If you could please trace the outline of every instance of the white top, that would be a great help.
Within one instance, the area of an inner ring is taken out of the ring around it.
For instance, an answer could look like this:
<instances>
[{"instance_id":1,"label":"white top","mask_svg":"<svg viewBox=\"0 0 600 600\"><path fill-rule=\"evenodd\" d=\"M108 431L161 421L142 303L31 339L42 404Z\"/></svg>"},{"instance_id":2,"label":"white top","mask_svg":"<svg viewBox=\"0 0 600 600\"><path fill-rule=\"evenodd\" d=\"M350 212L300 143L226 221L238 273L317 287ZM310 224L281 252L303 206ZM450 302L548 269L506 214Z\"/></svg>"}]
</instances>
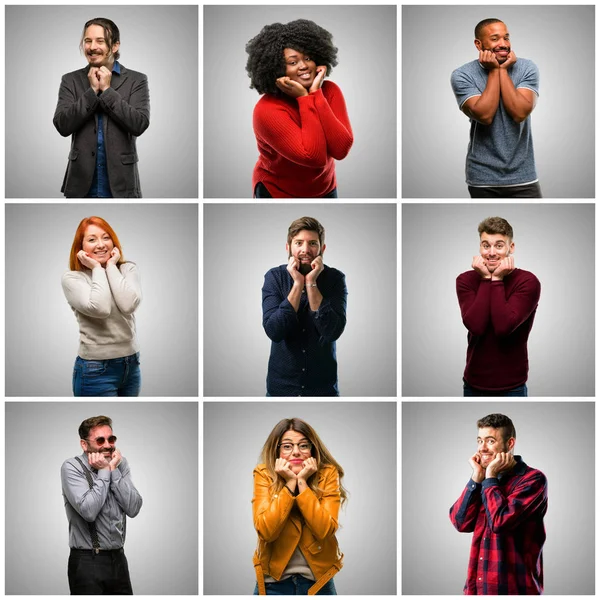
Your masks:
<instances>
[{"instance_id":1,"label":"white top","mask_svg":"<svg viewBox=\"0 0 600 600\"><path fill-rule=\"evenodd\" d=\"M86 269L82 271L67 271L62 278L62 287L68 302L75 314L79 324L80 335L79 356L87 360L101 360L118 358L135 354L139 349L136 336L134 312L141 301L141 288L136 264L130 262L126 262L118 266L109 264L105 269L99 266L92 270Z\"/></svg>"}]
</instances>

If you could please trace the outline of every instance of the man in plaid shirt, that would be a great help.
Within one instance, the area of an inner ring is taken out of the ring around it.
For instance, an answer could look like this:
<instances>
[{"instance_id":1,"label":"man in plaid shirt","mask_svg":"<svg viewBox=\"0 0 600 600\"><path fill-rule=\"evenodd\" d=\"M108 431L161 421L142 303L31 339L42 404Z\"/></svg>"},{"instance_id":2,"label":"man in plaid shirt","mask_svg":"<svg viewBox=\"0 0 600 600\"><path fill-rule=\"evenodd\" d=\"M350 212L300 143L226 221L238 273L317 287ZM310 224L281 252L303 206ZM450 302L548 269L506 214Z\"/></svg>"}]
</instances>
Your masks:
<instances>
[{"instance_id":1,"label":"man in plaid shirt","mask_svg":"<svg viewBox=\"0 0 600 600\"><path fill-rule=\"evenodd\" d=\"M501 414L491 414L478 421L477 452L470 458L469 462L473 470L471 478L460 497L450 509L450 518L455 528L461 532L474 532L471 548L467 578L463 592L468 595L543 594L543 576L542 547L546 537L543 519L547 509L547 481L543 473L526 465L519 456L513 455L516 438L516 431L510 418Z\"/></svg>"}]
</instances>

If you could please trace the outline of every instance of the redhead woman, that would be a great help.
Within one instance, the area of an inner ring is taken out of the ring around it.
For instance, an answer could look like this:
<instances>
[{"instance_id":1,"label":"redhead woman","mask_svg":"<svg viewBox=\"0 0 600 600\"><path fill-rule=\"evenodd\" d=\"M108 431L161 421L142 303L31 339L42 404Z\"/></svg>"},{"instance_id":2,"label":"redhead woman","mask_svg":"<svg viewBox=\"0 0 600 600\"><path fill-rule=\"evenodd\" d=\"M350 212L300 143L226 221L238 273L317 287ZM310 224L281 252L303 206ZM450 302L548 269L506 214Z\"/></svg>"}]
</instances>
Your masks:
<instances>
[{"instance_id":1,"label":"redhead woman","mask_svg":"<svg viewBox=\"0 0 600 600\"><path fill-rule=\"evenodd\" d=\"M76 231L70 254L69 271L63 275L62 286L66 297L79 323L80 337L79 351L75 363L73 374L73 392L75 396L139 396L141 380L134 314L141 300L141 290L136 264L124 260L120 241L112 228L103 218L92 216L81 221Z\"/></svg>"},{"instance_id":2,"label":"redhead woman","mask_svg":"<svg viewBox=\"0 0 600 600\"><path fill-rule=\"evenodd\" d=\"M257 36L248 42L246 50L249 55L246 68L253 88L262 96L254 108L253 125L259 152L259 158L254 169L252 183L255 197L294 198L338 198L334 159L341 160L346 157L353 143L353 135L342 90L334 83L325 79L337 63L337 48L333 45L331 33L309 20L301 19L286 24L276 23L265 26Z\"/></svg>"},{"instance_id":3,"label":"redhead woman","mask_svg":"<svg viewBox=\"0 0 600 600\"><path fill-rule=\"evenodd\" d=\"M343 556L339 549L335 534L338 528L338 515L340 506L348 496L341 483L344 473L312 427L300 418L282 419L271 432L263 447L260 464L254 470L253 518L258 537L257 549L253 557L257 580L254 595L336 595L333 578L342 567Z\"/></svg>"}]
</instances>

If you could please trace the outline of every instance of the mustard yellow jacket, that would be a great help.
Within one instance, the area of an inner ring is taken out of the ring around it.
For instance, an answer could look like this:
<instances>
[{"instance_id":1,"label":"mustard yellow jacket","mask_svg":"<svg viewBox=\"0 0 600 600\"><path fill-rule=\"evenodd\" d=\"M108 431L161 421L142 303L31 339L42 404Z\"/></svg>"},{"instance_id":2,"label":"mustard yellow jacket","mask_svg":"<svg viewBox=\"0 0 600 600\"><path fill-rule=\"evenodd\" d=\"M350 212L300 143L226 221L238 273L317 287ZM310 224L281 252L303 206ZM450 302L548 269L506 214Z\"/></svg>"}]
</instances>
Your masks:
<instances>
[{"instance_id":1,"label":"mustard yellow jacket","mask_svg":"<svg viewBox=\"0 0 600 600\"><path fill-rule=\"evenodd\" d=\"M295 497L285 485L278 493L271 494L268 489L272 482L265 465L257 465L254 472L253 519L255 528L258 534L258 542L254 557L254 562L259 590L259 594L265 594L264 573L268 574L276 580L280 579L297 546L299 547L316 579L315 583L309 590L309 595L313 595L342 568L343 554L340 552L335 534L338 528L338 516L340 505L340 487L338 470L329 464L317 473L318 486L323 492L317 496L309 487Z\"/></svg>"}]
</instances>

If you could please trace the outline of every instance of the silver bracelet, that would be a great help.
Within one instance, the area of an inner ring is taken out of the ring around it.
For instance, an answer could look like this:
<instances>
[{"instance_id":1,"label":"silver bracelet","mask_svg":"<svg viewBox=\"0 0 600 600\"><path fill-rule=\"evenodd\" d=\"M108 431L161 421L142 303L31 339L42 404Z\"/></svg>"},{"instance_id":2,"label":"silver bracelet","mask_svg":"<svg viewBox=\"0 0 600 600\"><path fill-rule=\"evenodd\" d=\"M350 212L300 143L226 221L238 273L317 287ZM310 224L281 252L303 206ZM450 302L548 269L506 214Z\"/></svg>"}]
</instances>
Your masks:
<instances>
[{"instance_id":1,"label":"silver bracelet","mask_svg":"<svg viewBox=\"0 0 600 600\"><path fill-rule=\"evenodd\" d=\"M317 287L317 284L315 283L313 284L306 284L305 288L306 287Z\"/></svg>"}]
</instances>

